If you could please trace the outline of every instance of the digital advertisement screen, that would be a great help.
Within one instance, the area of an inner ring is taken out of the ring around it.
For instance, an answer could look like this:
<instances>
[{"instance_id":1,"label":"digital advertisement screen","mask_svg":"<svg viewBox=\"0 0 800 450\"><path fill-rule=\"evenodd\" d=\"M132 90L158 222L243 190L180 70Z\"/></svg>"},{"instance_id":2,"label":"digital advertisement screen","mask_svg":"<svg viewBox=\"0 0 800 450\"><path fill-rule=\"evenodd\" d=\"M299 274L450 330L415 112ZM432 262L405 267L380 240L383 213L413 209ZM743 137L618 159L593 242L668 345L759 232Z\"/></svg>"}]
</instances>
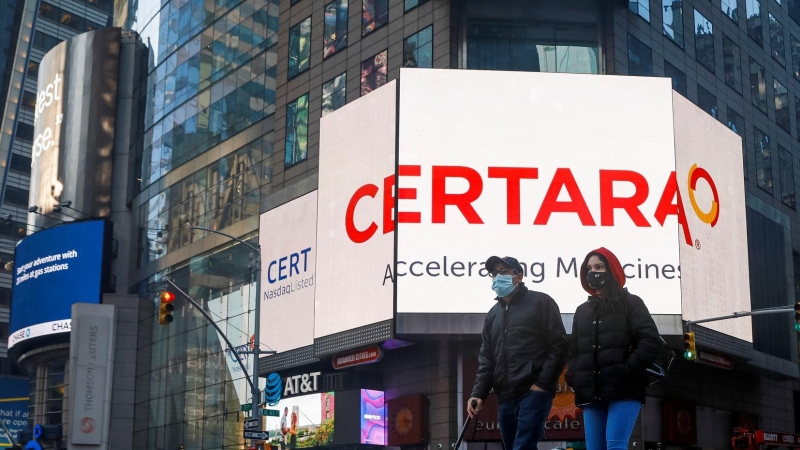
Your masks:
<instances>
[{"instance_id":1,"label":"digital advertisement screen","mask_svg":"<svg viewBox=\"0 0 800 450\"><path fill-rule=\"evenodd\" d=\"M5 448L9 448L13 445L11 439L18 443L18 434L27 429L27 421L29 410L29 399L30 383L27 379L4 378L0 384L0 419L3 423L11 436L9 437L0 426L0 449Z\"/></svg>"},{"instance_id":2,"label":"digital advertisement screen","mask_svg":"<svg viewBox=\"0 0 800 450\"><path fill-rule=\"evenodd\" d=\"M361 389L361 411L360 444L386 445L386 418L385 395L383 391Z\"/></svg>"},{"instance_id":3,"label":"digital advertisement screen","mask_svg":"<svg viewBox=\"0 0 800 450\"><path fill-rule=\"evenodd\" d=\"M282 400L275 406L268 409L278 410L280 417L269 416L264 418L266 429L269 433L270 445L288 449L316 447L332 444L334 437L334 421L335 397L334 392L326 392L306 395Z\"/></svg>"},{"instance_id":4,"label":"digital advertisement screen","mask_svg":"<svg viewBox=\"0 0 800 450\"><path fill-rule=\"evenodd\" d=\"M261 338L273 349L280 352L312 345L314 337L314 303L316 282L317 190L262 214L260 218L260 231L259 239L262 265L261 278Z\"/></svg>"},{"instance_id":5,"label":"digital advertisement screen","mask_svg":"<svg viewBox=\"0 0 800 450\"><path fill-rule=\"evenodd\" d=\"M25 340L45 335L68 332L71 328L71 306L75 303L100 303L102 294L102 283L104 279L104 253L111 234L112 223L102 220L69 223L37 232L23 239L17 246L15 255L10 326L9 348Z\"/></svg>"},{"instance_id":6,"label":"digital advertisement screen","mask_svg":"<svg viewBox=\"0 0 800 450\"><path fill-rule=\"evenodd\" d=\"M395 146L397 86L394 81L322 118L320 124L319 191L317 274L314 338L318 338L391 319L394 314L394 283L385 268L394 261L394 231L392 217L393 200L392 196L395 165Z\"/></svg>"}]
</instances>

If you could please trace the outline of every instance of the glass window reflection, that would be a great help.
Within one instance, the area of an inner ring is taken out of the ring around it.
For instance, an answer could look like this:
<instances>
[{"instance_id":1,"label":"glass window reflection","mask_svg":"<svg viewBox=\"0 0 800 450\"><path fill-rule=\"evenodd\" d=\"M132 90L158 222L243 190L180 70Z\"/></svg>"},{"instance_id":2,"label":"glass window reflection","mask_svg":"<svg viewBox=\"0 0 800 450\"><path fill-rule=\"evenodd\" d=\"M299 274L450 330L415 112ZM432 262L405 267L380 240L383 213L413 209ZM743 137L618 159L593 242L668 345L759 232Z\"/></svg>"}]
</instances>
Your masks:
<instances>
[{"instance_id":1,"label":"glass window reflection","mask_svg":"<svg viewBox=\"0 0 800 450\"><path fill-rule=\"evenodd\" d=\"M770 138L759 129L754 126L754 133L756 153L757 185L761 188L771 194L773 185L771 157Z\"/></svg>"},{"instance_id":2,"label":"glass window reflection","mask_svg":"<svg viewBox=\"0 0 800 450\"><path fill-rule=\"evenodd\" d=\"M713 117L716 118L718 117L717 110L718 109L717 100L716 96L698 84L697 88L698 90L698 107L699 107Z\"/></svg>"},{"instance_id":3,"label":"glass window reflection","mask_svg":"<svg viewBox=\"0 0 800 450\"><path fill-rule=\"evenodd\" d=\"M793 165L794 161L790 152L778 144L779 165L779 169L781 188L781 201L786 205L795 210L796 203L795 194L795 185Z\"/></svg>"},{"instance_id":4,"label":"glass window reflection","mask_svg":"<svg viewBox=\"0 0 800 450\"><path fill-rule=\"evenodd\" d=\"M630 34L628 34L628 69L629 75L636 76L652 76L652 50L639 40Z\"/></svg>"},{"instance_id":5,"label":"glass window reflection","mask_svg":"<svg viewBox=\"0 0 800 450\"><path fill-rule=\"evenodd\" d=\"M309 68L310 47L311 17L309 17L290 28L289 37L288 77L291 79Z\"/></svg>"},{"instance_id":6,"label":"glass window reflection","mask_svg":"<svg viewBox=\"0 0 800 450\"><path fill-rule=\"evenodd\" d=\"M650 22L649 0L630 0L628 4L630 10L634 13L638 15L648 22Z\"/></svg>"},{"instance_id":7,"label":"glass window reflection","mask_svg":"<svg viewBox=\"0 0 800 450\"><path fill-rule=\"evenodd\" d=\"M285 167L289 167L302 161L307 158L308 120L308 93L287 104L286 121L285 156Z\"/></svg>"},{"instance_id":8,"label":"glass window reflection","mask_svg":"<svg viewBox=\"0 0 800 450\"><path fill-rule=\"evenodd\" d=\"M696 53L696 60L711 73L715 73L714 54L714 48L713 27L712 23L705 18L700 12L694 9L695 31Z\"/></svg>"},{"instance_id":9,"label":"glass window reflection","mask_svg":"<svg viewBox=\"0 0 800 450\"><path fill-rule=\"evenodd\" d=\"M731 39L727 35L723 34L723 52L725 79L726 84L740 94L742 93L741 72L741 55L739 46Z\"/></svg>"},{"instance_id":10,"label":"glass window reflection","mask_svg":"<svg viewBox=\"0 0 800 450\"><path fill-rule=\"evenodd\" d=\"M759 46L763 46L761 11L759 0L745 0L747 17L747 26L748 36L756 42Z\"/></svg>"},{"instance_id":11,"label":"glass window reflection","mask_svg":"<svg viewBox=\"0 0 800 450\"><path fill-rule=\"evenodd\" d=\"M361 63L361 74L360 91L362 96L365 95L382 86L387 82L388 51L384 50L373 57L366 60Z\"/></svg>"},{"instance_id":12,"label":"glass window reflection","mask_svg":"<svg viewBox=\"0 0 800 450\"><path fill-rule=\"evenodd\" d=\"M428 2L430 0L404 0L404 11L407 12L412 9L420 5Z\"/></svg>"},{"instance_id":13,"label":"glass window reflection","mask_svg":"<svg viewBox=\"0 0 800 450\"><path fill-rule=\"evenodd\" d=\"M783 66L785 66L785 50L783 29L783 25L771 14L769 14L769 26L770 42L771 54L776 61Z\"/></svg>"},{"instance_id":14,"label":"glass window reflection","mask_svg":"<svg viewBox=\"0 0 800 450\"><path fill-rule=\"evenodd\" d=\"M322 116L334 111L343 106L346 102L346 72L323 84L322 90Z\"/></svg>"},{"instance_id":15,"label":"glass window reflection","mask_svg":"<svg viewBox=\"0 0 800 450\"><path fill-rule=\"evenodd\" d=\"M664 12L662 17L663 31L664 35L666 36L676 44L682 48L684 47L683 11L683 2L680 0L662 0L662 8Z\"/></svg>"},{"instance_id":16,"label":"glass window reflection","mask_svg":"<svg viewBox=\"0 0 800 450\"><path fill-rule=\"evenodd\" d=\"M774 96L775 106L775 113L776 123L787 132L790 133L790 123L789 102L788 91L786 87L776 79L773 79Z\"/></svg>"},{"instance_id":17,"label":"glass window reflection","mask_svg":"<svg viewBox=\"0 0 800 450\"><path fill-rule=\"evenodd\" d=\"M335 0L325 6L324 19L324 26L323 59L326 58L347 46L348 20L348 0Z\"/></svg>"},{"instance_id":18,"label":"glass window reflection","mask_svg":"<svg viewBox=\"0 0 800 450\"><path fill-rule=\"evenodd\" d=\"M363 0L362 9L362 37L388 23L388 0Z\"/></svg>"},{"instance_id":19,"label":"glass window reflection","mask_svg":"<svg viewBox=\"0 0 800 450\"><path fill-rule=\"evenodd\" d=\"M766 78L765 69L750 56L750 81L752 102L762 113L767 114L767 105Z\"/></svg>"},{"instance_id":20,"label":"glass window reflection","mask_svg":"<svg viewBox=\"0 0 800 450\"><path fill-rule=\"evenodd\" d=\"M409 37L404 40L403 55L403 67L428 68L432 68L432 25Z\"/></svg>"},{"instance_id":21,"label":"glass window reflection","mask_svg":"<svg viewBox=\"0 0 800 450\"><path fill-rule=\"evenodd\" d=\"M685 97L687 96L687 82L685 73L678 69L668 61L665 60L665 76L671 78L672 82L672 89L679 93Z\"/></svg>"},{"instance_id":22,"label":"glass window reflection","mask_svg":"<svg viewBox=\"0 0 800 450\"><path fill-rule=\"evenodd\" d=\"M800 80L800 42L794 36L790 34L790 47L792 62L792 72L795 78Z\"/></svg>"},{"instance_id":23,"label":"glass window reflection","mask_svg":"<svg viewBox=\"0 0 800 450\"><path fill-rule=\"evenodd\" d=\"M720 4L722 12L733 21L738 23L738 0L721 0Z\"/></svg>"}]
</instances>

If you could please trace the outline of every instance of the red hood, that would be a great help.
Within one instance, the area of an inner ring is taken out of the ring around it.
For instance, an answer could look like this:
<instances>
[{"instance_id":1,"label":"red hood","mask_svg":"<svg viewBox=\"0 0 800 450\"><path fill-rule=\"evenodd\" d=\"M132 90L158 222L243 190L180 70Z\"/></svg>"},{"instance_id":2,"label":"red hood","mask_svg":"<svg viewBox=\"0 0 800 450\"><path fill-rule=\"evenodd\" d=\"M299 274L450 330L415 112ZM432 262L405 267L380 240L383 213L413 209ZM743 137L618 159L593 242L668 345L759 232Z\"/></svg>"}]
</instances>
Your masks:
<instances>
[{"instance_id":1,"label":"red hood","mask_svg":"<svg viewBox=\"0 0 800 450\"><path fill-rule=\"evenodd\" d=\"M616 256L606 248L602 247L590 252L585 258L580 268L580 280L583 288L592 296L597 296L588 285L585 278L588 271L587 265L590 257L594 254L600 254L608 261L608 270L614 277L620 287L624 287L626 279L622 266Z\"/></svg>"}]
</instances>

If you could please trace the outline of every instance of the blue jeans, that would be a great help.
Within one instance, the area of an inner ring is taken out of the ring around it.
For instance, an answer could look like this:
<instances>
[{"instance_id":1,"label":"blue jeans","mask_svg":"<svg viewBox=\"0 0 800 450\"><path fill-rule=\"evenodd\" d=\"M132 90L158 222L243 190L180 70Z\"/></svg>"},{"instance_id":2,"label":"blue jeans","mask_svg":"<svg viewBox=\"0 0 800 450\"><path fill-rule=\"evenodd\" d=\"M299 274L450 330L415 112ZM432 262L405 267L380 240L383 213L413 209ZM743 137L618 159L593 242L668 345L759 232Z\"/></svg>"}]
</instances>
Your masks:
<instances>
[{"instance_id":1,"label":"blue jeans","mask_svg":"<svg viewBox=\"0 0 800 450\"><path fill-rule=\"evenodd\" d=\"M520 397L499 404L498 420L505 450L527 450L534 449L543 436L544 425L552 406L553 398L549 392L529 391Z\"/></svg>"},{"instance_id":2,"label":"blue jeans","mask_svg":"<svg viewBox=\"0 0 800 450\"><path fill-rule=\"evenodd\" d=\"M642 405L638 400L613 400L611 401L587 405L583 407L585 433L587 450L627 450L632 431Z\"/></svg>"}]
</instances>

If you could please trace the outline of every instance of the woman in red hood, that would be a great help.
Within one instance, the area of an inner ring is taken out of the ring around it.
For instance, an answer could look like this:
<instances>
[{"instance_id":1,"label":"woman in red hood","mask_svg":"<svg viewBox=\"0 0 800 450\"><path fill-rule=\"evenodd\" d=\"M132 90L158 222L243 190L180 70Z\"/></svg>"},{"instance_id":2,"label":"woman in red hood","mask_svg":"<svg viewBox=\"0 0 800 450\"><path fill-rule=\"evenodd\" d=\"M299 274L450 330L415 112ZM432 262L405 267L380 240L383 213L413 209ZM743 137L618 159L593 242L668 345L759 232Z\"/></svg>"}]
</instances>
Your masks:
<instances>
[{"instance_id":1,"label":"woman in red hood","mask_svg":"<svg viewBox=\"0 0 800 450\"><path fill-rule=\"evenodd\" d=\"M656 358L660 344L660 337L656 326L643 300L624 289L626 279L623 269L616 256L604 247L588 253L581 267L580 272L582 286L590 295L588 301L578 307L573 318L571 349L567 380L575 391L576 405L583 408L587 450L626 450L634 424L645 399L646 369Z\"/></svg>"}]
</instances>

